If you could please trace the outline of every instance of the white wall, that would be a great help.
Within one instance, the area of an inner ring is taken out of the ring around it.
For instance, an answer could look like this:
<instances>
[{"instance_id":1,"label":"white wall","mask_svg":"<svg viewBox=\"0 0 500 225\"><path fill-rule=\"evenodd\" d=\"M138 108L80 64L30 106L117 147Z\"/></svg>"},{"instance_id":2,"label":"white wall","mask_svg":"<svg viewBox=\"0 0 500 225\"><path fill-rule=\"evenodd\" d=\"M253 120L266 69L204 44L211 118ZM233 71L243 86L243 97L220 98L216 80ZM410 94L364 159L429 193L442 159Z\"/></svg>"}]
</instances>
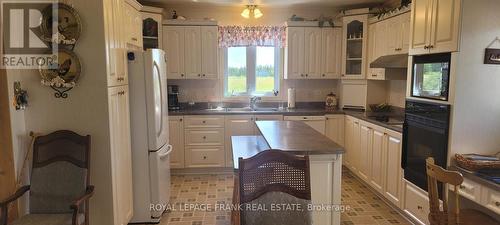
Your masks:
<instances>
[{"instance_id":1,"label":"white wall","mask_svg":"<svg viewBox=\"0 0 500 225\"><path fill-rule=\"evenodd\" d=\"M75 48L75 52L79 56L82 66L82 73L77 85L74 89L70 91L68 99L55 99L53 90L40 84L40 77L37 70L8 70L9 94L12 98L12 82L21 80L23 88L28 91L29 99L29 107L24 111L16 111L11 108L11 119L13 134L15 164L16 170L20 169L24 155L28 148L30 139L28 135L29 131L45 134L61 129L72 130L82 135L92 135L91 164L91 183L96 186L95 193L91 200L90 225L113 224L112 193L110 160L109 129L107 100L105 42L102 0L87 0L83 1L73 0L68 2L75 7L79 13L83 24L83 32Z\"/></svg>"},{"instance_id":2,"label":"white wall","mask_svg":"<svg viewBox=\"0 0 500 225\"><path fill-rule=\"evenodd\" d=\"M453 115L451 139L451 153L482 153L486 154L500 152L500 65L487 65L483 64L484 50L496 37L500 37L500 5L498 0L484 0L478 1L466 0L462 1L463 5L462 25L460 51L458 55L458 60L454 63L456 67L455 91L455 100L453 106ZM496 43L493 47L500 48L500 43Z\"/></svg>"}]
</instances>

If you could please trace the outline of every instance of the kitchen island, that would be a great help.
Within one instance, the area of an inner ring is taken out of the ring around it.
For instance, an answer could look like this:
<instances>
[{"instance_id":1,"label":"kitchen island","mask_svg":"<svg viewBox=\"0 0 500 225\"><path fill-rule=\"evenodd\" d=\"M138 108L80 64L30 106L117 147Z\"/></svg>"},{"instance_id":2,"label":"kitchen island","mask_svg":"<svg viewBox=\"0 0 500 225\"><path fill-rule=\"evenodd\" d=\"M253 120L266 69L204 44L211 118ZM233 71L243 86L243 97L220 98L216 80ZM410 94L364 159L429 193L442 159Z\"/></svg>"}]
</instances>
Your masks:
<instances>
[{"instance_id":1,"label":"kitchen island","mask_svg":"<svg viewBox=\"0 0 500 225\"><path fill-rule=\"evenodd\" d=\"M262 151L273 149L285 151L298 155L308 155L310 162L311 194L312 202L315 207L313 214L313 223L324 225L336 225L340 224L340 212L339 210L341 202L341 182L342 156L344 149L339 145L301 121L257 121L256 124L261 136L232 136L232 143L234 166L237 175L238 165L238 158L248 158L253 156ZM238 197L236 185L234 198L237 202Z\"/></svg>"}]
</instances>

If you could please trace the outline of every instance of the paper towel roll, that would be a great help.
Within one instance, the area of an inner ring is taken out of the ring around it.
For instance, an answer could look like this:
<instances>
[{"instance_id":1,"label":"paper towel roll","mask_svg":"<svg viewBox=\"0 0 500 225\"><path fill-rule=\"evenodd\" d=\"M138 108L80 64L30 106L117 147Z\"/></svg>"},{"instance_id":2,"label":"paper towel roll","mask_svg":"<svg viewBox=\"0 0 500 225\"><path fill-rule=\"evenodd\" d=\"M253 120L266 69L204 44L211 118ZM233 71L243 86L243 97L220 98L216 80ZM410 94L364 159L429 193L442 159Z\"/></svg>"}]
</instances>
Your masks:
<instances>
[{"instance_id":1,"label":"paper towel roll","mask_svg":"<svg viewBox=\"0 0 500 225\"><path fill-rule=\"evenodd\" d=\"M295 89L293 88L289 88L288 91L288 108L295 108Z\"/></svg>"}]
</instances>

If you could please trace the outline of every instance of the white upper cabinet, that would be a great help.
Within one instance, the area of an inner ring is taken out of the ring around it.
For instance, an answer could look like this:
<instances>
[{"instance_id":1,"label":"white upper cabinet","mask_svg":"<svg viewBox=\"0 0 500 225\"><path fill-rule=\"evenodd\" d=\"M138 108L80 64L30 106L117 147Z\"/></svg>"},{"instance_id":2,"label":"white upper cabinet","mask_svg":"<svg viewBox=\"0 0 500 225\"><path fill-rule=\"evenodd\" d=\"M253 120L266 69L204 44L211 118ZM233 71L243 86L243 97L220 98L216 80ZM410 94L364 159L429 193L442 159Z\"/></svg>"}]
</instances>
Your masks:
<instances>
[{"instance_id":1,"label":"white upper cabinet","mask_svg":"<svg viewBox=\"0 0 500 225\"><path fill-rule=\"evenodd\" d=\"M127 0L123 5L123 13L124 31L123 36L124 34L124 39L129 49L143 49L142 30L142 16L140 10L142 6L134 0Z\"/></svg>"},{"instance_id":2,"label":"white upper cabinet","mask_svg":"<svg viewBox=\"0 0 500 225\"><path fill-rule=\"evenodd\" d=\"M285 71L284 75L285 79L337 79L340 77L341 49L341 29L329 27L324 28L314 27L287 27L287 46L285 50Z\"/></svg>"},{"instance_id":3,"label":"white upper cabinet","mask_svg":"<svg viewBox=\"0 0 500 225\"><path fill-rule=\"evenodd\" d=\"M304 70L306 78L319 78L320 76L321 65L322 41L322 33L321 29L317 28L305 28L305 38L304 51L305 49L304 60L305 70Z\"/></svg>"},{"instance_id":4,"label":"white upper cabinet","mask_svg":"<svg viewBox=\"0 0 500 225\"><path fill-rule=\"evenodd\" d=\"M184 48L185 52L184 59L184 65L186 77L189 79L197 78L201 78L201 51L202 53L201 44L201 31L200 27L191 27L185 27L185 37Z\"/></svg>"},{"instance_id":5,"label":"white upper cabinet","mask_svg":"<svg viewBox=\"0 0 500 225\"><path fill-rule=\"evenodd\" d=\"M167 55L167 67L168 65L167 75L168 79L217 79L218 75L218 30L217 26L163 26L163 48Z\"/></svg>"},{"instance_id":6,"label":"white upper cabinet","mask_svg":"<svg viewBox=\"0 0 500 225\"><path fill-rule=\"evenodd\" d=\"M343 28L342 71L342 79L364 79L366 71L366 60L368 28L367 24L368 20L368 15L359 15L357 16L345 16L343 19Z\"/></svg>"},{"instance_id":7,"label":"white upper cabinet","mask_svg":"<svg viewBox=\"0 0 500 225\"><path fill-rule=\"evenodd\" d=\"M285 50L285 79L297 79L304 78L305 74L304 73L304 49L305 41L304 43L305 33L305 28L301 27L287 27L287 46Z\"/></svg>"},{"instance_id":8,"label":"white upper cabinet","mask_svg":"<svg viewBox=\"0 0 500 225\"><path fill-rule=\"evenodd\" d=\"M111 9L105 11L105 16L107 35L108 62L109 69L107 82L109 87L115 86L124 85L128 84L127 54L127 50L125 47L123 32L125 26L119 23L122 19L123 8L124 2L119 0L114 0L110 1L105 1L104 7ZM116 24L118 20L118 26Z\"/></svg>"},{"instance_id":9,"label":"white upper cabinet","mask_svg":"<svg viewBox=\"0 0 500 225\"><path fill-rule=\"evenodd\" d=\"M341 74L341 62L342 58L341 55L342 33L342 28L323 28L322 31L322 43L321 50L322 48L321 63L322 61L321 68L322 66L321 73L321 77L324 78L335 79L339 79Z\"/></svg>"},{"instance_id":10,"label":"white upper cabinet","mask_svg":"<svg viewBox=\"0 0 500 225\"><path fill-rule=\"evenodd\" d=\"M167 75L168 79L181 79L185 78L184 61L184 53L185 55L184 47L185 37L184 39L185 31L183 27L170 26L166 26L163 30L163 47L166 53L167 61Z\"/></svg>"},{"instance_id":11,"label":"white upper cabinet","mask_svg":"<svg viewBox=\"0 0 500 225\"><path fill-rule=\"evenodd\" d=\"M215 79L218 77L217 69L218 41L218 28L215 26L202 26L201 29L202 37L201 35L202 41L202 60L201 58L202 64L202 78L206 78Z\"/></svg>"},{"instance_id":12,"label":"white upper cabinet","mask_svg":"<svg viewBox=\"0 0 500 225\"><path fill-rule=\"evenodd\" d=\"M461 0L415 0L412 4L411 20L410 27L410 55L415 55L432 53L451 52L459 51L458 50L460 12L461 6Z\"/></svg>"},{"instance_id":13,"label":"white upper cabinet","mask_svg":"<svg viewBox=\"0 0 500 225\"><path fill-rule=\"evenodd\" d=\"M162 14L163 8L158 8L146 6L143 6L141 11L142 19L142 24L143 30L142 28L143 48L145 49L158 48L162 49L162 25L161 27L162 19Z\"/></svg>"}]
</instances>

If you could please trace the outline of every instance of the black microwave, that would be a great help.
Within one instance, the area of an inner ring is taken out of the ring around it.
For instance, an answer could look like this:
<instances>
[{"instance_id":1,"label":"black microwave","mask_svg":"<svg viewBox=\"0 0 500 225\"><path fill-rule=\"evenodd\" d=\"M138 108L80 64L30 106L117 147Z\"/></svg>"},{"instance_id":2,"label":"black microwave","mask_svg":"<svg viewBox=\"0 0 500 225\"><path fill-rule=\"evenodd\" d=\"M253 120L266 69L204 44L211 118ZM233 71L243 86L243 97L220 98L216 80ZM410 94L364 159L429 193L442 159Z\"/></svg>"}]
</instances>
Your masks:
<instances>
[{"instance_id":1,"label":"black microwave","mask_svg":"<svg viewBox=\"0 0 500 225\"><path fill-rule=\"evenodd\" d=\"M450 73L451 53L439 53L441 54L436 54L416 56L413 59L411 92L410 93L412 97L422 98L436 100L447 101L449 96L449 83Z\"/></svg>"}]
</instances>

